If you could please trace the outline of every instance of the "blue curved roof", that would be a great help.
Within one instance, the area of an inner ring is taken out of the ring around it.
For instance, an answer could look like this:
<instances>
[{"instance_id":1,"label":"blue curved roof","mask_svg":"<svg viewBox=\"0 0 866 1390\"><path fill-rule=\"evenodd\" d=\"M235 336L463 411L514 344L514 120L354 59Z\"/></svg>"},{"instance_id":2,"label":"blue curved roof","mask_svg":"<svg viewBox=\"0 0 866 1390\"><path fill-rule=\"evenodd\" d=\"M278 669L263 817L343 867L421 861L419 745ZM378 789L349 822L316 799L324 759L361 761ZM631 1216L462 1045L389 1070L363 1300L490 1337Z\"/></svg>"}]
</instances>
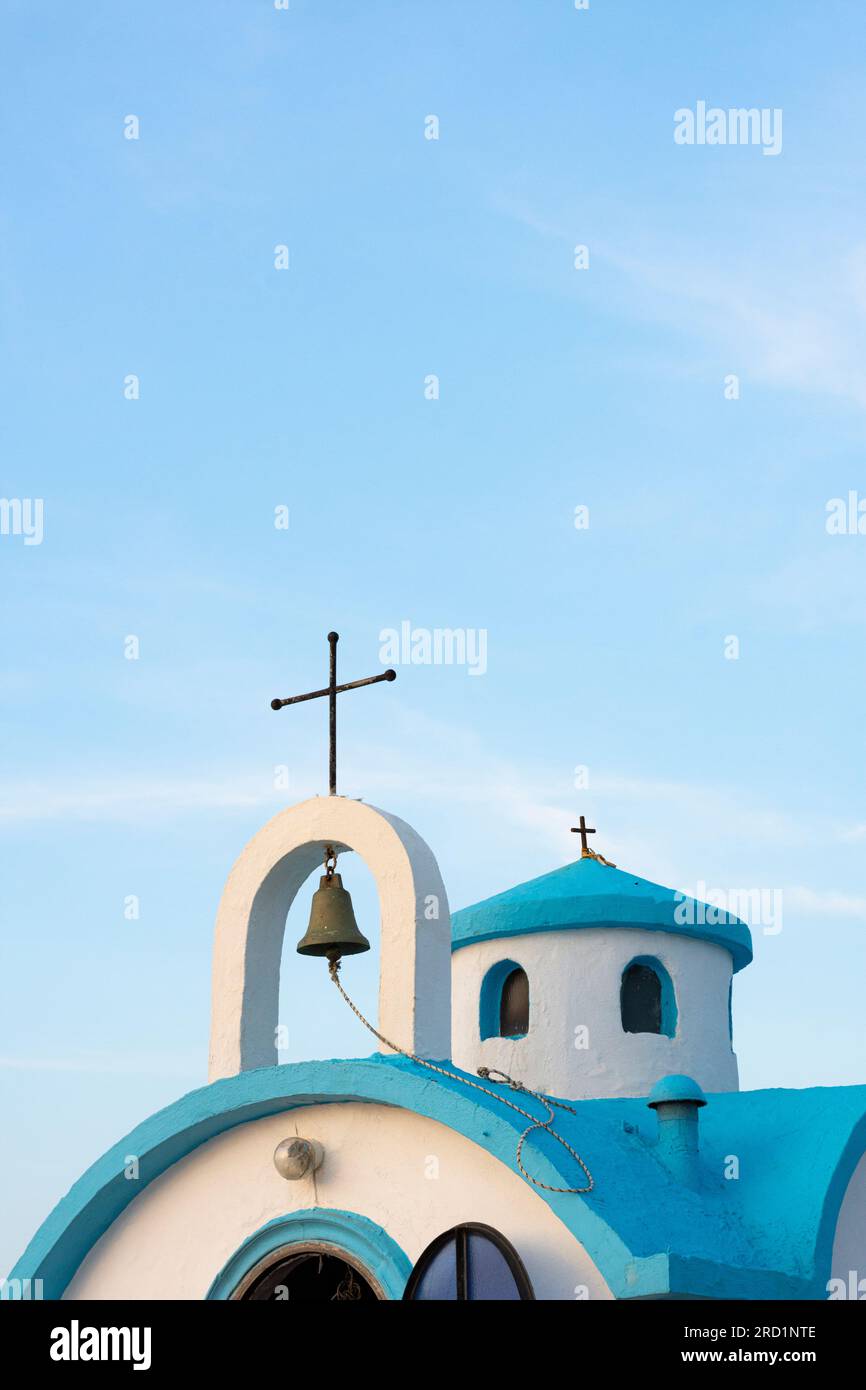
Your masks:
<instances>
[{"instance_id":1,"label":"blue curved roof","mask_svg":"<svg viewBox=\"0 0 866 1390\"><path fill-rule=\"evenodd\" d=\"M629 928L657 930L705 940L722 946L731 953L735 972L749 964L753 956L749 926L732 914L592 858L586 857L452 914L452 950L479 941L539 932L592 927Z\"/></svg>"},{"instance_id":2,"label":"blue curved roof","mask_svg":"<svg viewBox=\"0 0 866 1390\"><path fill-rule=\"evenodd\" d=\"M616 1297L679 1296L806 1299L826 1298L835 1225L846 1187L866 1145L866 1086L796 1091L774 1090L709 1095L700 1120L701 1185L694 1190L683 1187L655 1155L656 1121L644 1098L577 1101L571 1111L556 1110L557 1130L586 1160L596 1182L589 1196L534 1189L588 1252ZM455 1066L451 1076L434 1075L409 1059L376 1055L365 1059L289 1064L249 1071L196 1090L145 1121L82 1176L36 1234L10 1277L44 1280L44 1298L60 1298L83 1258L139 1191L198 1146L240 1124L307 1105L361 1100L397 1106L439 1121L483 1148L516 1174L516 1147L527 1120L483 1092L468 1089ZM569 1154L544 1131L537 1130L527 1138L522 1160L541 1180L562 1188L584 1180ZM123 1172L129 1152L140 1156L140 1182L127 1182ZM732 1152L741 1159L740 1179L732 1183L721 1176ZM547 1120L548 1108L525 1094L520 1103Z\"/></svg>"}]
</instances>

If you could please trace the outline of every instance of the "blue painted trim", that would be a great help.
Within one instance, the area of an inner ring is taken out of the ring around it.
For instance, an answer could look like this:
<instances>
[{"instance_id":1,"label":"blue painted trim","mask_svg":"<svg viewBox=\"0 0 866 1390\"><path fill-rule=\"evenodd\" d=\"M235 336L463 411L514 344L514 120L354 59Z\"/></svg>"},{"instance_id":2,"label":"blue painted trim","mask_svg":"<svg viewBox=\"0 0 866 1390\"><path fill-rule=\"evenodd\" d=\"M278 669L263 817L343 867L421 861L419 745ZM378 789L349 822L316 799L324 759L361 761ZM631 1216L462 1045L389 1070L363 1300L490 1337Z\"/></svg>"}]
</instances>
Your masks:
<instances>
[{"instance_id":1,"label":"blue painted trim","mask_svg":"<svg viewBox=\"0 0 866 1390\"><path fill-rule=\"evenodd\" d=\"M675 1038L678 1019L678 1010L673 982L668 971L658 958L646 955L640 955L631 959L624 968L621 975L620 994L620 1005L621 1007L622 987L626 973L634 965L643 965L651 968L659 980L661 988L661 1034L671 1038Z\"/></svg>"},{"instance_id":2,"label":"blue painted trim","mask_svg":"<svg viewBox=\"0 0 866 1390\"><path fill-rule=\"evenodd\" d=\"M356 1259L361 1267L373 1277L389 1300L400 1300L413 1265L401 1248L380 1226L358 1213L328 1208L314 1208L297 1211L269 1222L247 1239L231 1257L217 1276L207 1294L208 1300L228 1300L241 1280L264 1259L283 1247L316 1243L326 1243Z\"/></svg>"},{"instance_id":3,"label":"blue painted trim","mask_svg":"<svg viewBox=\"0 0 866 1390\"><path fill-rule=\"evenodd\" d=\"M735 973L752 960L751 934L747 925L734 914L587 857L452 914L452 951L482 941L515 937L547 931L576 930L594 927L656 931L703 940L722 946L731 954Z\"/></svg>"},{"instance_id":4,"label":"blue painted trim","mask_svg":"<svg viewBox=\"0 0 866 1390\"><path fill-rule=\"evenodd\" d=\"M708 1180L699 1193L684 1194L652 1153L645 1098L577 1101L573 1114L557 1110L557 1130L584 1156L597 1181L589 1197L532 1189L580 1243L617 1298L662 1297L671 1291L711 1297L826 1297L835 1224L847 1184L866 1145L866 1086L713 1094L701 1114L701 1158ZM42 1279L45 1298L58 1299L96 1242L144 1187L197 1147L236 1126L306 1105L359 1101L393 1105L440 1122L489 1153L516 1175L515 1150L526 1119L459 1081L436 1077L409 1060L378 1054L366 1059L289 1064L249 1071L196 1090L144 1122L89 1169L43 1223L9 1277ZM567 1189L576 1177L570 1154L538 1130L525 1141L523 1160L539 1180ZM726 1154L740 1154L743 1175L738 1182L718 1182ZM140 1181L124 1179L125 1156L132 1152L140 1157ZM521 1104L547 1119L546 1109L524 1096Z\"/></svg>"},{"instance_id":5,"label":"blue painted trim","mask_svg":"<svg viewBox=\"0 0 866 1390\"><path fill-rule=\"evenodd\" d=\"M506 981L513 971L524 968L511 959L505 959L493 965L486 973L481 984L479 1000L479 1031L481 1040L501 1036L500 1027L502 991Z\"/></svg>"},{"instance_id":6,"label":"blue painted trim","mask_svg":"<svg viewBox=\"0 0 866 1390\"><path fill-rule=\"evenodd\" d=\"M60 1298L85 1256L128 1205L151 1181L205 1142L241 1124L306 1105L359 1101L391 1104L437 1120L474 1141L516 1172L514 1158L517 1139L526 1122L493 1100L454 1081L431 1081L430 1073L403 1059L376 1054L366 1059L289 1064L252 1070L215 1082L189 1094L142 1123L87 1170L41 1226L16 1265L13 1278L32 1268L43 1281L45 1298ZM533 1156L541 1180L565 1186L568 1155L542 1149ZM123 1176L127 1154L139 1155L139 1180L128 1180ZM529 1140L526 1157L535 1145Z\"/></svg>"},{"instance_id":7,"label":"blue painted trim","mask_svg":"<svg viewBox=\"0 0 866 1390\"><path fill-rule=\"evenodd\" d=\"M667 933L676 936L702 940L724 947L731 955L735 974L752 961L751 945L745 948L721 932L673 925L638 919L610 921L606 920L547 922L542 924L516 922L503 913L497 925L475 926L463 920L457 923L461 935L452 935L452 951L484 941L502 940L545 932L588 929L593 928L636 930ZM458 913L451 918L453 927ZM462 909L468 913L473 909Z\"/></svg>"},{"instance_id":8,"label":"blue painted trim","mask_svg":"<svg viewBox=\"0 0 866 1390\"><path fill-rule=\"evenodd\" d=\"M854 1127L848 1138L841 1156L835 1165L823 1200L820 1225L816 1244L818 1253L817 1271L818 1279L823 1285L820 1297L827 1299L826 1283L831 1277L832 1253L839 1212L849 1183L860 1161L866 1154L866 1114Z\"/></svg>"},{"instance_id":9,"label":"blue painted trim","mask_svg":"<svg viewBox=\"0 0 866 1390\"><path fill-rule=\"evenodd\" d=\"M101 1158L82 1176L39 1229L9 1277L41 1277L46 1299L59 1298L96 1242L144 1187L200 1145L238 1125L305 1105L351 1101L368 1101L394 1105L441 1122L501 1160L514 1174L516 1146L526 1120L483 1093L469 1090L457 1080L432 1080L429 1072L406 1060L377 1054L367 1059L290 1064L248 1071L197 1090L147 1120ZM551 1192L542 1197L579 1239L615 1290L630 1252L613 1228L581 1197ZM565 1189L575 1178L571 1156L542 1132L529 1138L523 1153L539 1180ZM123 1176L126 1154L139 1154L139 1181L129 1181ZM538 1105L539 1119L547 1119L546 1107ZM591 1146L586 1157L593 1162Z\"/></svg>"}]
</instances>

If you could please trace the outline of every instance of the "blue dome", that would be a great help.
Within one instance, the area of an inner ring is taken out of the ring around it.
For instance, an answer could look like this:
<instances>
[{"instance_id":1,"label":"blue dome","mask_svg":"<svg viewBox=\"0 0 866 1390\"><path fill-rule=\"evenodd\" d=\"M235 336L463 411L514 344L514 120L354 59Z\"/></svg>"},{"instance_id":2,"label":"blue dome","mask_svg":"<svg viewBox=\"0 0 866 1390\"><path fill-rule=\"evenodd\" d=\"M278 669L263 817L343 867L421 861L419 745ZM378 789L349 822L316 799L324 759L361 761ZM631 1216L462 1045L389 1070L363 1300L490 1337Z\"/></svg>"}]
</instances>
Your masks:
<instances>
[{"instance_id":1,"label":"blue dome","mask_svg":"<svg viewBox=\"0 0 866 1390\"><path fill-rule=\"evenodd\" d=\"M452 914L452 949L486 940L546 931L600 927L657 930L708 941L722 946L732 954L734 972L743 968L753 959L749 926L732 914L588 857L520 885Z\"/></svg>"}]
</instances>

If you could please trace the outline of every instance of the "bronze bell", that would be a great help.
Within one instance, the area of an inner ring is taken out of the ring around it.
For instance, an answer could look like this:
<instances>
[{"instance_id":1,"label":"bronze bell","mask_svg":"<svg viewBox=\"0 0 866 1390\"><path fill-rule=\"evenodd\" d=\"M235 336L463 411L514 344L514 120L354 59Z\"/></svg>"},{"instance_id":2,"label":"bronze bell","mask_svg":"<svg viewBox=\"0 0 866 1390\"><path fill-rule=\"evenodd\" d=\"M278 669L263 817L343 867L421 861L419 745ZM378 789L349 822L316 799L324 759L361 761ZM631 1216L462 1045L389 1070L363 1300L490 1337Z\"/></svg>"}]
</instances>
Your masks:
<instances>
[{"instance_id":1,"label":"bronze bell","mask_svg":"<svg viewBox=\"0 0 866 1390\"><path fill-rule=\"evenodd\" d=\"M307 932L297 946L298 953L313 956L326 956L333 959L347 955L359 954L370 949L370 943L358 929L349 892L343 888L340 874L331 872L321 876L319 888L313 895Z\"/></svg>"}]
</instances>

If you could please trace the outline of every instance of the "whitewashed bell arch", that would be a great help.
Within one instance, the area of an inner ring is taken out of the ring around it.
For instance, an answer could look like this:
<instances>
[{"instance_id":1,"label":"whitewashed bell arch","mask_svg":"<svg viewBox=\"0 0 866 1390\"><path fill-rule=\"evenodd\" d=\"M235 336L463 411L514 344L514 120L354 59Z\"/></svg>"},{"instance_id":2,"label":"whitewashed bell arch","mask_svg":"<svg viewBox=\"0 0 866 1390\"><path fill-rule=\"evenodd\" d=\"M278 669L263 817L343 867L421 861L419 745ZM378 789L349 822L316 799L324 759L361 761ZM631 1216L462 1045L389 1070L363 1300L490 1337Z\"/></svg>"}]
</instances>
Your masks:
<instances>
[{"instance_id":1,"label":"whitewashed bell arch","mask_svg":"<svg viewBox=\"0 0 866 1390\"><path fill-rule=\"evenodd\" d=\"M407 1052L437 1060L450 1056L451 942L450 914L444 886L433 852L406 822L362 802L338 796L315 797L278 813L248 842L228 876L218 910L214 942L209 1077L211 1081L277 1063L276 1030L278 1022L280 965L287 914L301 885L322 863L326 845L341 853L356 851L372 873L378 891L381 926L378 1030Z\"/></svg>"}]
</instances>

